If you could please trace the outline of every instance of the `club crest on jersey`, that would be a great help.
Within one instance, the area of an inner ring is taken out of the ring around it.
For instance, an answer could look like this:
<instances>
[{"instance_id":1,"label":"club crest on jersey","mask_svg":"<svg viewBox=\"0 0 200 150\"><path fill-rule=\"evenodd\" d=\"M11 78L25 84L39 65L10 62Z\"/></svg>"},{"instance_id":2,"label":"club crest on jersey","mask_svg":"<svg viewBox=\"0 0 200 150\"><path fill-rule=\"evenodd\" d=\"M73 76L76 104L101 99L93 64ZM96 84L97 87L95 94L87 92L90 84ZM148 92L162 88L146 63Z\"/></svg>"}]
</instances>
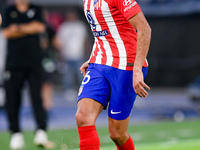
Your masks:
<instances>
[{"instance_id":1,"label":"club crest on jersey","mask_svg":"<svg viewBox=\"0 0 200 150\"><path fill-rule=\"evenodd\" d=\"M94 7L97 9L101 8L102 4L102 0L94 0Z\"/></svg>"}]
</instances>

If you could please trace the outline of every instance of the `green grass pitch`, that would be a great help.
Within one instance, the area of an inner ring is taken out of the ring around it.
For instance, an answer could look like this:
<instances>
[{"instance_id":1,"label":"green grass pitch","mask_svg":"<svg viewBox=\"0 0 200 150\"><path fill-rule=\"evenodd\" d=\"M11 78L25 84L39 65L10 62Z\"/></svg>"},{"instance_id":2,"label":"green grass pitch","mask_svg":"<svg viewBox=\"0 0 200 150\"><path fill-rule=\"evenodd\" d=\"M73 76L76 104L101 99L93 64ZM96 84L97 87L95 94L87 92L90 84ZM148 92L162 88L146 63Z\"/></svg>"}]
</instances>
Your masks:
<instances>
[{"instance_id":1,"label":"green grass pitch","mask_svg":"<svg viewBox=\"0 0 200 150\"><path fill-rule=\"evenodd\" d=\"M164 122L158 123L130 125L129 132L133 139L135 143L136 150L200 150L200 121L186 121L181 123L169 122ZM56 146L54 150L78 150L78 134L76 129L63 129L59 130L50 130L48 133L50 140L55 142ZM101 128L99 127L97 128L101 143L101 150L116 150L116 149L112 141L110 140L107 128ZM24 135L26 144L24 150L41 150L41 148L37 148L33 143L33 139L34 135L33 132L25 132ZM9 150L9 143L10 135L6 132L0 132L0 150Z\"/></svg>"}]
</instances>

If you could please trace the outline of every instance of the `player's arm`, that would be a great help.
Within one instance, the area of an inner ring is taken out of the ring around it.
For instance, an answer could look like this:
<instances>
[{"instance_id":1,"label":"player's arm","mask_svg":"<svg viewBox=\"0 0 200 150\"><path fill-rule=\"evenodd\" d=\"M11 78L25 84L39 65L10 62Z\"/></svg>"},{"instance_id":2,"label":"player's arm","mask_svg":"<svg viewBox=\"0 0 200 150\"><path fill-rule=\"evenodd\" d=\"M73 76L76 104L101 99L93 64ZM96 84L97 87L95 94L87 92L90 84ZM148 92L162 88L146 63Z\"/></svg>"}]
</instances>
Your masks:
<instances>
[{"instance_id":1,"label":"player's arm","mask_svg":"<svg viewBox=\"0 0 200 150\"><path fill-rule=\"evenodd\" d=\"M150 89L149 86L144 83L144 79L143 75L142 70L143 65L147 56L148 51L149 49L151 37L151 29L142 12L141 12L129 19L129 21L133 27L137 30L137 51L135 60L134 64L133 75L133 86L136 93L138 95L141 97L146 97L148 94L145 88L149 90Z\"/></svg>"}]
</instances>

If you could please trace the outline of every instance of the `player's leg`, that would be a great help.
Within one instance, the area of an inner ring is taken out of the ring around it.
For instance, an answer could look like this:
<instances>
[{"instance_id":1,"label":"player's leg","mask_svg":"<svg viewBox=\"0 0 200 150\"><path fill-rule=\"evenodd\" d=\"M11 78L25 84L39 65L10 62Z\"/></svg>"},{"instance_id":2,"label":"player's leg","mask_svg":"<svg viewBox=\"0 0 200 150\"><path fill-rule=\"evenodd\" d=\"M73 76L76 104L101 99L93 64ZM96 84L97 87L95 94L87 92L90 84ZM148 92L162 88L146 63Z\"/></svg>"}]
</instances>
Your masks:
<instances>
[{"instance_id":1,"label":"player's leg","mask_svg":"<svg viewBox=\"0 0 200 150\"><path fill-rule=\"evenodd\" d=\"M132 82L133 72L131 71L117 70L112 69L107 77L109 80L111 85L111 89L110 102L108 111L109 119L109 131L111 139L114 141L118 149L119 150L134 150L134 144L131 138L128 133L128 129L129 117L131 113L136 96L136 94L133 88Z\"/></svg>"},{"instance_id":2,"label":"player's leg","mask_svg":"<svg viewBox=\"0 0 200 150\"><path fill-rule=\"evenodd\" d=\"M116 120L109 117L108 121L109 123L109 130L110 138L114 141L116 145L118 150L135 150L133 141L131 137L129 136L128 132L129 116L127 119L123 120Z\"/></svg>"},{"instance_id":3,"label":"player's leg","mask_svg":"<svg viewBox=\"0 0 200 150\"><path fill-rule=\"evenodd\" d=\"M84 79L80 87L78 101L78 107L76 115L76 119L78 128L80 143L79 141L79 146L81 150L99 150L100 148L100 143L98 135L96 130L95 123L98 116L104 108L106 108L108 101L109 101L110 87L109 83L101 73L100 71L96 70L96 68L92 66L94 64L90 64Z\"/></svg>"},{"instance_id":4,"label":"player's leg","mask_svg":"<svg viewBox=\"0 0 200 150\"><path fill-rule=\"evenodd\" d=\"M100 114L104 107L99 103L93 100L88 98L84 98L78 102L78 107L76 115L76 120L78 128L79 138L79 144L80 150L99 150L100 148L100 143L98 135L96 130L95 123L98 116Z\"/></svg>"},{"instance_id":5,"label":"player's leg","mask_svg":"<svg viewBox=\"0 0 200 150\"><path fill-rule=\"evenodd\" d=\"M78 102L78 106L77 110L76 117L77 126L80 127L86 126L95 125L96 120L98 116L101 112L103 110L104 106L98 102L92 99L88 98L84 98Z\"/></svg>"}]
</instances>

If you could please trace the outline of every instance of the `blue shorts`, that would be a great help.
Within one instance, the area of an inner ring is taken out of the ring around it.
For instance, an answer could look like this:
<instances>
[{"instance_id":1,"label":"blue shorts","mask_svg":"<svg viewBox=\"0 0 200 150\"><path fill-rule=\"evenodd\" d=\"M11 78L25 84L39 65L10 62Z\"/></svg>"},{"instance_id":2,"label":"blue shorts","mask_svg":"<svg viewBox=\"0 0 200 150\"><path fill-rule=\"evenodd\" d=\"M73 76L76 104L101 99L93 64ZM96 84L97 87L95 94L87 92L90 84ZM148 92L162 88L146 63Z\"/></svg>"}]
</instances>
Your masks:
<instances>
[{"instance_id":1,"label":"blue shorts","mask_svg":"<svg viewBox=\"0 0 200 150\"><path fill-rule=\"evenodd\" d=\"M100 103L104 106L105 110L106 109L108 105L108 116L114 119L119 120L123 120L129 117L130 114L133 107L134 102L136 98L136 94L133 87L132 76L133 78L133 71L122 70L112 67L104 65L96 64L89 64L85 78L84 78L80 87L79 92L78 101L84 98L90 98ZM148 67L144 67L146 68L142 68L143 73L145 78L148 70Z\"/></svg>"}]
</instances>

